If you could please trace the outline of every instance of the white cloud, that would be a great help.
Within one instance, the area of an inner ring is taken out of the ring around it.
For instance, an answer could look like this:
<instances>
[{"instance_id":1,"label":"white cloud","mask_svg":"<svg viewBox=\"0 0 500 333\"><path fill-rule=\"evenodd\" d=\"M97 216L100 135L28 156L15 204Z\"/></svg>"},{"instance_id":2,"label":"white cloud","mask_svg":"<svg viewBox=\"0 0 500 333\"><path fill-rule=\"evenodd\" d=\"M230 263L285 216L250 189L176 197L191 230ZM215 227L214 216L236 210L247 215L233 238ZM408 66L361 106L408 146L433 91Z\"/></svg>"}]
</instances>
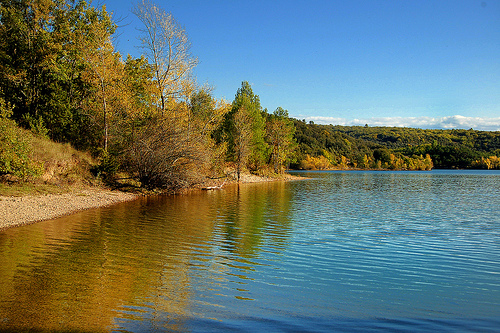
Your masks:
<instances>
[{"instance_id":1,"label":"white cloud","mask_svg":"<svg viewBox=\"0 0 500 333\"><path fill-rule=\"evenodd\" d=\"M306 122L312 121L319 124L328 124L350 126L364 126L365 124L372 126L406 127L428 129L468 129L472 128L476 130L493 131L500 131L500 118L467 117L458 115L443 117L386 117L370 118L352 119L331 117L313 116L299 116L293 118L306 119Z\"/></svg>"}]
</instances>

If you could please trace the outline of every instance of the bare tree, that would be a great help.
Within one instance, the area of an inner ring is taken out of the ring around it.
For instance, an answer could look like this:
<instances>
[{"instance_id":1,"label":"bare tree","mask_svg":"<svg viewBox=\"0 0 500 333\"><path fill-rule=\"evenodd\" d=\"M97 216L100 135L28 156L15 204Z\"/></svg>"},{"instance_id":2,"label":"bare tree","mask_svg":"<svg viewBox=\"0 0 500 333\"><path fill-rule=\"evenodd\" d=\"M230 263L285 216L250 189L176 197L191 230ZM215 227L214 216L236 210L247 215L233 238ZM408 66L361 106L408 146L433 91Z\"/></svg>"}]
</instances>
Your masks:
<instances>
[{"instance_id":1,"label":"bare tree","mask_svg":"<svg viewBox=\"0 0 500 333\"><path fill-rule=\"evenodd\" d=\"M134 7L133 12L141 21L144 25L141 39L142 47L146 52L147 57L153 66L159 101L162 112L166 110L169 99L173 99L183 96L189 96L194 87L194 81L191 76L191 72L198 62L197 58L193 57L190 52L190 44L186 32L177 22L170 13L168 13L149 0L140 0Z\"/></svg>"},{"instance_id":2,"label":"bare tree","mask_svg":"<svg viewBox=\"0 0 500 333\"><path fill-rule=\"evenodd\" d=\"M126 160L130 171L145 188L160 188L170 190L176 190L187 187L200 182L204 172L203 168L207 163L209 156L205 153L202 140L190 137L186 126L174 126L173 123L180 121L174 117L157 117L147 121L141 130L137 132L129 147Z\"/></svg>"}]
</instances>

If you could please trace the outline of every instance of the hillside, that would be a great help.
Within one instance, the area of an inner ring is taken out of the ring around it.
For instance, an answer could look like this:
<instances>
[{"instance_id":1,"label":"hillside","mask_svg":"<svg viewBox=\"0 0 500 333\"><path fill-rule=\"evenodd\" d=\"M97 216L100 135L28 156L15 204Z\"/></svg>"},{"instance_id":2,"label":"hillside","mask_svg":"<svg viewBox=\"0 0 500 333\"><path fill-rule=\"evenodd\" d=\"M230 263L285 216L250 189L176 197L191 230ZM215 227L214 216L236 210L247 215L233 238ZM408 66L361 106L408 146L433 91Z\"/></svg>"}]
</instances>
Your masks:
<instances>
[{"instance_id":1,"label":"hillside","mask_svg":"<svg viewBox=\"0 0 500 333\"><path fill-rule=\"evenodd\" d=\"M401 167L401 160L419 159L429 155L435 168L471 168L500 169L500 164L497 156L500 156L500 132L492 132L471 130L430 130L394 127L383 127L319 125L298 120L294 120L296 131L295 135L298 145L297 158L298 162L291 166L298 168L304 167L302 161L312 158L320 158L328 160L330 168L393 169L412 169L409 165Z\"/></svg>"},{"instance_id":2,"label":"hillside","mask_svg":"<svg viewBox=\"0 0 500 333\"><path fill-rule=\"evenodd\" d=\"M69 144L56 143L42 135L35 135L29 130L23 129L17 126L14 121L0 116L0 195L17 195L27 193L58 193L66 191L68 187L94 185L98 182L96 177L90 172L98 164L89 154L76 150Z\"/></svg>"}]
</instances>

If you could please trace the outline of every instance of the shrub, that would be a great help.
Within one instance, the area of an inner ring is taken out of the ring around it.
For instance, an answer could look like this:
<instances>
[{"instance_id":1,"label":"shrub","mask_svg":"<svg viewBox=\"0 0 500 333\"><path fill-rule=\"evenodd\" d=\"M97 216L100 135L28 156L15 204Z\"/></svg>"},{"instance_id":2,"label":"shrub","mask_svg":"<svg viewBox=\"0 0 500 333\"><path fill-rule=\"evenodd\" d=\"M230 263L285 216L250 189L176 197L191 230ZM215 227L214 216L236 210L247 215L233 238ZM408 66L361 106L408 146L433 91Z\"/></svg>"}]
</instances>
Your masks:
<instances>
[{"instance_id":1,"label":"shrub","mask_svg":"<svg viewBox=\"0 0 500 333\"><path fill-rule=\"evenodd\" d=\"M116 157L111 154L107 151L103 149L99 149L100 163L97 165L90 169L94 175L98 177L102 177L106 181L113 181L120 167L120 164L116 158Z\"/></svg>"},{"instance_id":2,"label":"shrub","mask_svg":"<svg viewBox=\"0 0 500 333\"><path fill-rule=\"evenodd\" d=\"M23 179L39 177L43 172L43 164L33 162L31 158L33 149L29 139L21 129L17 127L16 123L12 120L8 118L12 113L11 108L0 98L0 175L9 174Z\"/></svg>"},{"instance_id":3,"label":"shrub","mask_svg":"<svg viewBox=\"0 0 500 333\"><path fill-rule=\"evenodd\" d=\"M130 172L135 176L142 186L148 189L156 189L177 190L185 188L200 182L209 164L211 153L207 146L203 136L194 135L188 131L188 127L172 119L152 119L136 133L134 138L126 155L126 163Z\"/></svg>"}]
</instances>

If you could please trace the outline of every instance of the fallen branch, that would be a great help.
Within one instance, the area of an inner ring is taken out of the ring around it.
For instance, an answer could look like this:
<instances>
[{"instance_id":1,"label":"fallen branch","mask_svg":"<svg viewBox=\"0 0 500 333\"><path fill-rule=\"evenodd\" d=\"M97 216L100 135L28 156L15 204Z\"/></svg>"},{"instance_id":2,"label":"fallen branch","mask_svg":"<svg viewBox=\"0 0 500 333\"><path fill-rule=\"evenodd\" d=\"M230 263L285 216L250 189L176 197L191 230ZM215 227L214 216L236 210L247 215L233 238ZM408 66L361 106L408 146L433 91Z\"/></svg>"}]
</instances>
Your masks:
<instances>
[{"instance_id":1,"label":"fallen branch","mask_svg":"<svg viewBox=\"0 0 500 333\"><path fill-rule=\"evenodd\" d=\"M225 184L227 180L227 178L223 183L223 184L216 186L211 186L203 187L202 190L213 190L222 189Z\"/></svg>"}]
</instances>

